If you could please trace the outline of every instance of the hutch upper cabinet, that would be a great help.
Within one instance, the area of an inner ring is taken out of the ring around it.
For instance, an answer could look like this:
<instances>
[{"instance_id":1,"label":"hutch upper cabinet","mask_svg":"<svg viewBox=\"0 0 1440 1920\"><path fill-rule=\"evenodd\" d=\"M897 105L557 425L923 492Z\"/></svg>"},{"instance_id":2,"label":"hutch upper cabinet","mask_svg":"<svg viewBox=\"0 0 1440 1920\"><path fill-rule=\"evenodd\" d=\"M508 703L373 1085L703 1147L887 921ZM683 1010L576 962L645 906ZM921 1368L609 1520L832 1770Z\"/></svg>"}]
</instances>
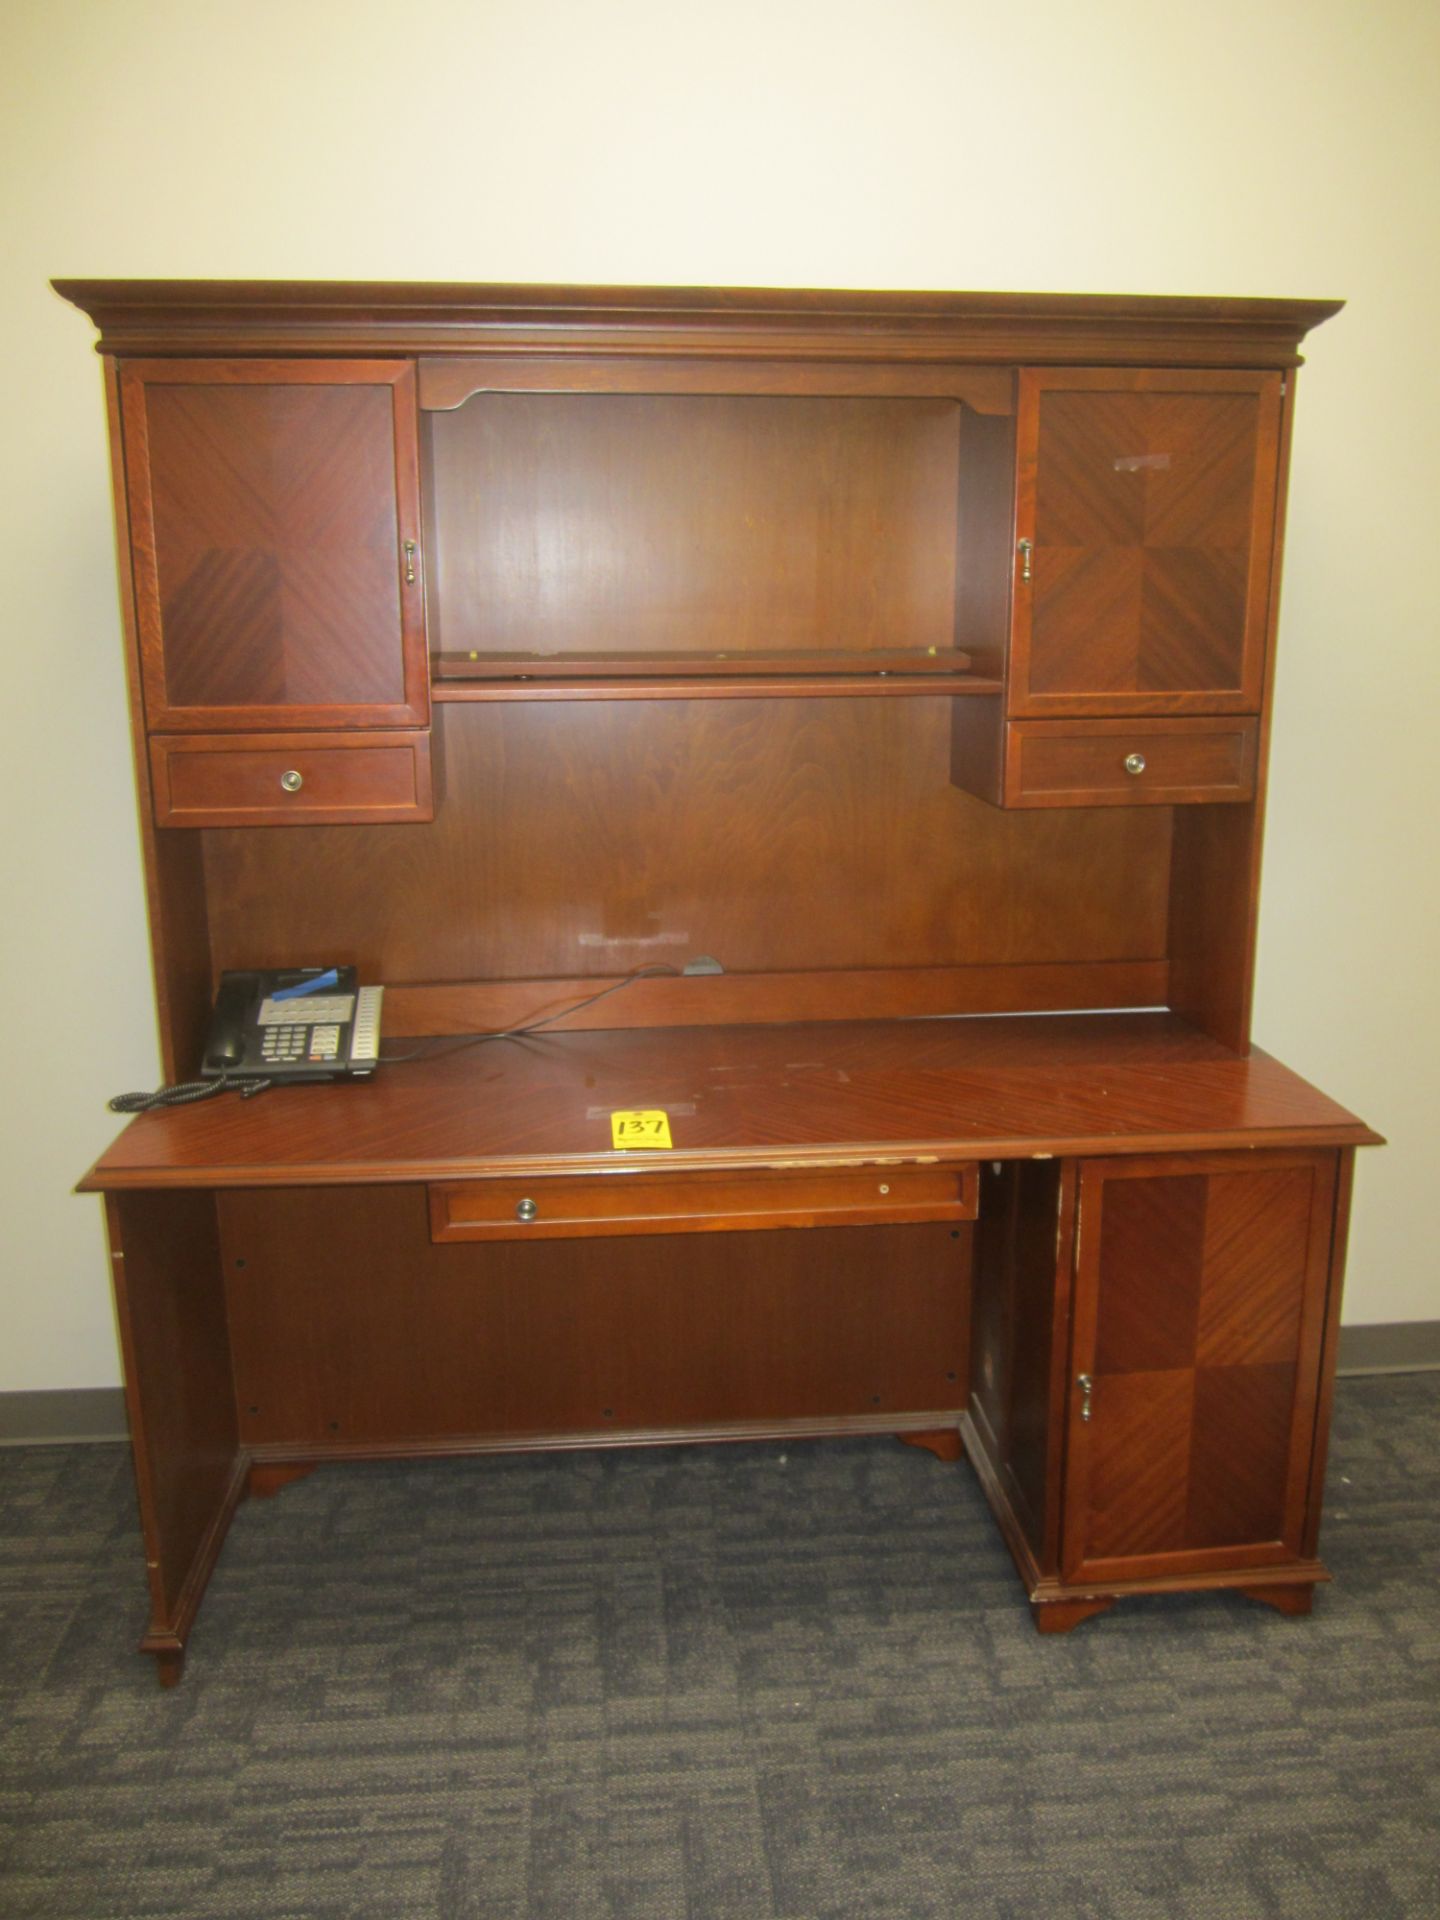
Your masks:
<instances>
[{"instance_id":1,"label":"hutch upper cabinet","mask_svg":"<svg viewBox=\"0 0 1440 1920\"><path fill-rule=\"evenodd\" d=\"M1299 343L1333 303L815 292L63 282L102 331L159 1023L168 1075L188 1079L222 970L345 963L385 989L386 1056L372 1079L173 1107L137 1117L83 1183L105 1194L151 1590L147 1647L171 1681L236 1502L326 1461L522 1447L893 1432L953 1456L963 1437L1044 1629L1063 1629L1126 1593L1231 1586L1298 1613L1326 1573L1316 1554L1353 1154L1375 1134L1249 1042L1284 479ZM664 1115L671 1145L630 1150L634 1114Z\"/></svg>"},{"instance_id":2,"label":"hutch upper cabinet","mask_svg":"<svg viewBox=\"0 0 1440 1920\"><path fill-rule=\"evenodd\" d=\"M201 359L129 361L119 379L141 681L156 793L156 821L164 826L423 818L429 815L429 741L423 733L345 738L341 729L423 729L429 717L429 675L424 623L414 368L408 361L257 361Z\"/></svg>"},{"instance_id":3,"label":"hutch upper cabinet","mask_svg":"<svg viewBox=\"0 0 1440 1920\"><path fill-rule=\"evenodd\" d=\"M1255 713L1259 710L1270 589L1281 393L1279 374L1063 370L1022 372L1019 395L1017 529L1021 577L1013 614L1009 712L1013 716Z\"/></svg>"},{"instance_id":4,"label":"hutch upper cabinet","mask_svg":"<svg viewBox=\"0 0 1440 1920\"><path fill-rule=\"evenodd\" d=\"M121 383L146 718L152 731L424 725L428 717L428 676L420 579L414 368L407 362L198 360L130 362Z\"/></svg>"},{"instance_id":5,"label":"hutch upper cabinet","mask_svg":"<svg viewBox=\"0 0 1440 1920\"><path fill-rule=\"evenodd\" d=\"M1033 367L1019 371L1014 434L985 441L964 503L970 562L1004 544L1010 599L995 585L976 597L984 619L1007 623L1002 643L978 635L981 655L1004 680L1003 692L955 713L953 774L958 784L1005 807L1160 805L1250 801L1255 796L1267 651L1273 621L1284 385L1279 372Z\"/></svg>"}]
</instances>

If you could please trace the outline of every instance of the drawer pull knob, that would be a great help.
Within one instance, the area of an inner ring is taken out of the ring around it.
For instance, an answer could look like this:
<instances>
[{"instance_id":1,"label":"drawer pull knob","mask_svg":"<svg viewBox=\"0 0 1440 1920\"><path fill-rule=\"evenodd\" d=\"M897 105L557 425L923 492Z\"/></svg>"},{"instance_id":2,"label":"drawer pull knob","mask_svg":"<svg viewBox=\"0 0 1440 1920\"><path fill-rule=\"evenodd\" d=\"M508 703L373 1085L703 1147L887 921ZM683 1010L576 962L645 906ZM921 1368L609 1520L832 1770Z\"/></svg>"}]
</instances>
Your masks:
<instances>
[{"instance_id":1,"label":"drawer pull knob","mask_svg":"<svg viewBox=\"0 0 1440 1920\"><path fill-rule=\"evenodd\" d=\"M534 1221L538 1215L538 1205L533 1199L527 1197L520 1200L515 1209L516 1217L520 1222L527 1223Z\"/></svg>"},{"instance_id":2,"label":"drawer pull knob","mask_svg":"<svg viewBox=\"0 0 1440 1920\"><path fill-rule=\"evenodd\" d=\"M1126 757L1123 764L1126 772L1134 777L1144 773L1146 766L1146 760L1144 754L1137 752L1131 752Z\"/></svg>"},{"instance_id":3,"label":"drawer pull knob","mask_svg":"<svg viewBox=\"0 0 1440 1920\"><path fill-rule=\"evenodd\" d=\"M280 783L283 789L289 793L298 792L303 785L303 776L299 771L292 769L281 774Z\"/></svg>"}]
</instances>

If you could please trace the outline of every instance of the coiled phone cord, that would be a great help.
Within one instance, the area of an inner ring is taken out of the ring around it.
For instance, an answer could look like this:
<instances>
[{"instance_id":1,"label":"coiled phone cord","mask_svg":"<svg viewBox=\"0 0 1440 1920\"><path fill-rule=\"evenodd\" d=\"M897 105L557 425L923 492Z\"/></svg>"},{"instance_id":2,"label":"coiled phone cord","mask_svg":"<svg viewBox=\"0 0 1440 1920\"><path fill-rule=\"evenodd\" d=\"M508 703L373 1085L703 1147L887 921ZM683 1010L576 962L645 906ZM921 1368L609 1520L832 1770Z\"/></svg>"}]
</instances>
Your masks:
<instances>
[{"instance_id":1,"label":"coiled phone cord","mask_svg":"<svg viewBox=\"0 0 1440 1920\"><path fill-rule=\"evenodd\" d=\"M190 1081L162 1087L150 1092L133 1092L117 1095L107 1101L108 1110L123 1114L135 1114L159 1108L182 1105L200 1101L230 1090L236 1091L246 1099L267 1089L274 1083L268 1078L245 1077L222 1074L215 1079Z\"/></svg>"}]
</instances>

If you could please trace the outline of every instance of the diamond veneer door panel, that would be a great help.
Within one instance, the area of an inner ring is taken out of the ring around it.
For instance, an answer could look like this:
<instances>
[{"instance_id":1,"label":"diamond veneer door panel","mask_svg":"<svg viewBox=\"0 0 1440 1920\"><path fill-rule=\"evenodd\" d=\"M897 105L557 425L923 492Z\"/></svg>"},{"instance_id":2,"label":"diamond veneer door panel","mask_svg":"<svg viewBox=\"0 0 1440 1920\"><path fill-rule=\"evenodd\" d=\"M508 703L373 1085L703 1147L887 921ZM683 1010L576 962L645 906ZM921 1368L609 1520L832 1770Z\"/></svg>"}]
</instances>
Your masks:
<instances>
[{"instance_id":1,"label":"diamond veneer door panel","mask_svg":"<svg viewBox=\"0 0 1440 1920\"><path fill-rule=\"evenodd\" d=\"M1259 710L1268 614L1280 414L1279 374L1161 373L1027 371L1021 376L1017 537L1033 543L1030 581L1021 567L1015 595L1009 707L1012 715L1249 712Z\"/></svg>"},{"instance_id":2,"label":"diamond veneer door panel","mask_svg":"<svg viewBox=\"0 0 1440 1920\"><path fill-rule=\"evenodd\" d=\"M1083 1388L1072 1383L1066 1472L1064 1574L1067 1581L1130 1579L1281 1564L1300 1558L1314 1426L1335 1188L1333 1153L1092 1161L1082 1167L1072 1377L1091 1376L1088 1421Z\"/></svg>"},{"instance_id":3,"label":"diamond veneer door panel","mask_svg":"<svg viewBox=\"0 0 1440 1920\"><path fill-rule=\"evenodd\" d=\"M413 368L406 362L225 362L131 363L122 372L122 401L146 719L151 731L423 724L429 713L419 563L418 457Z\"/></svg>"}]
</instances>

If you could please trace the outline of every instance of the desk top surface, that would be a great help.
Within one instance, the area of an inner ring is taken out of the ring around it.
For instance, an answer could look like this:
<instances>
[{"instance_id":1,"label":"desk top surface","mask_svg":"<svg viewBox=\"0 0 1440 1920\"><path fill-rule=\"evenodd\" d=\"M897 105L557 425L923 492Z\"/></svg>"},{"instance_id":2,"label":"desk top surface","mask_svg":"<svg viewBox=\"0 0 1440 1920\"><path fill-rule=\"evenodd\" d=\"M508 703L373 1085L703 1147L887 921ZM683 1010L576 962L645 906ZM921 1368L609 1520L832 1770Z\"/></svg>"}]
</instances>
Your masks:
<instances>
[{"instance_id":1,"label":"desk top surface","mask_svg":"<svg viewBox=\"0 0 1440 1920\"><path fill-rule=\"evenodd\" d=\"M496 1175L708 1169L1087 1154L1378 1144L1378 1134L1261 1050L1239 1057L1166 1013L1143 1013L567 1032L465 1046L438 1040L365 1080L272 1089L247 1101L229 1093L196 1105L155 1111L134 1119L80 1183L81 1191L392 1183ZM610 1114L629 1109L663 1109L670 1117L672 1150L640 1153L612 1149Z\"/></svg>"}]
</instances>

